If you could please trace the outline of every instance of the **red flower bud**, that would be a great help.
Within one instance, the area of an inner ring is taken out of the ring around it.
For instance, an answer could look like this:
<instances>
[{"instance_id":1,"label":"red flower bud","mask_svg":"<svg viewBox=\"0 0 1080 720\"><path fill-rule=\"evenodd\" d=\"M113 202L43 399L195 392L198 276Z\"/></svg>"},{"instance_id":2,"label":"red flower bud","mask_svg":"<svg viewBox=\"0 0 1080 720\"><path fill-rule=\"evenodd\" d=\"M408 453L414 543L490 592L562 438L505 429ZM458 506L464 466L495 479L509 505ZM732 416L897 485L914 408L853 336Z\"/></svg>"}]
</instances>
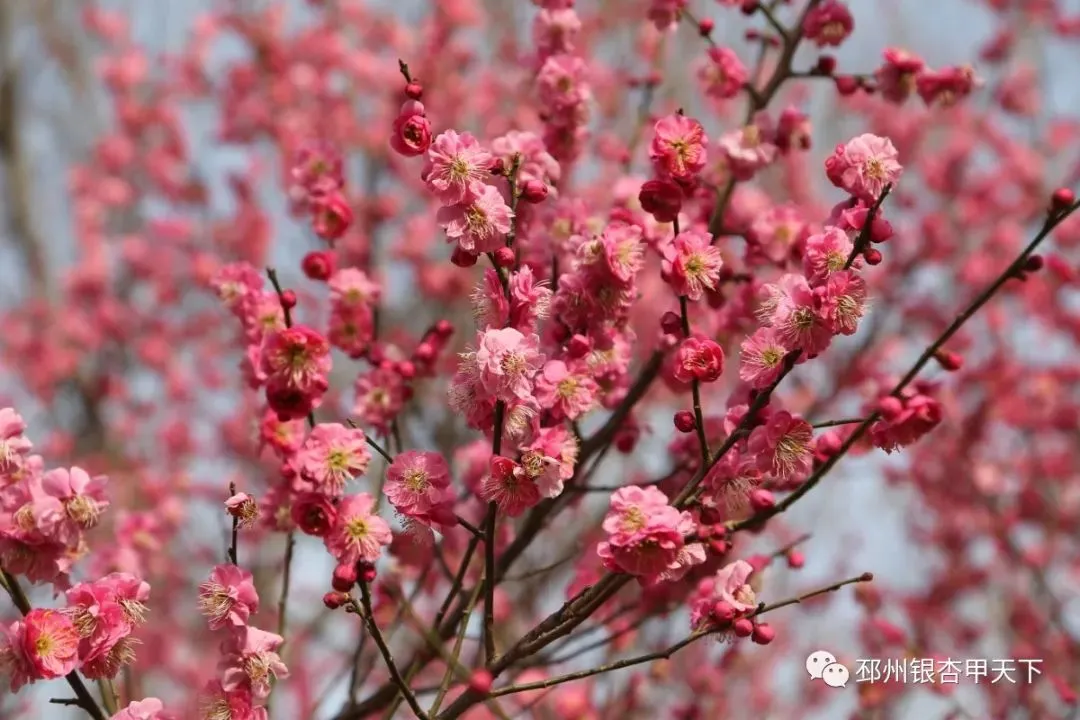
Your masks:
<instances>
[{"instance_id":1,"label":"red flower bud","mask_svg":"<svg viewBox=\"0 0 1080 720\"><path fill-rule=\"evenodd\" d=\"M674 418L674 424L677 430L683 433L689 433L694 431L696 426L694 415L688 411L680 411L675 413Z\"/></svg>"},{"instance_id":2,"label":"red flower bud","mask_svg":"<svg viewBox=\"0 0 1080 720\"><path fill-rule=\"evenodd\" d=\"M377 578L377 572L375 566L369 563L359 562L357 566L359 578L364 582L370 584Z\"/></svg>"},{"instance_id":3,"label":"red flower bud","mask_svg":"<svg viewBox=\"0 0 1080 720\"><path fill-rule=\"evenodd\" d=\"M420 83L414 81L407 84L404 91L407 97L413 100L419 101L422 97L423 93L423 89Z\"/></svg>"},{"instance_id":4,"label":"red flower bud","mask_svg":"<svg viewBox=\"0 0 1080 720\"><path fill-rule=\"evenodd\" d=\"M434 346L427 342L423 342L417 347L413 354L414 359L423 363L428 363L436 357L436 351Z\"/></svg>"},{"instance_id":5,"label":"red flower bud","mask_svg":"<svg viewBox=\"0 0 1080 720\"><path fill-rule=\"evenodd\" d=\"M665 334L676 335L681 334L682 330L681 317L677 314L668 310L661 318L661 328Z\"/></svg>"},{"instance_id":6,"label":"red flower bud","mask_svg":"<svg viewBox=\"0 0 1080 720\"><path fill-rule=\"evenodd\" d=\"M530 178L522 184L520 197L527 202L533 204L537 204L542 202L547 198L549 191L548 186L540 180Z\"/></svg>"},{"instance_id":7,"label":"red flower bud","mask_svg":"<svg viewBox=\"0 0 1080 720\"><path fill-rule=\"evenodd\" d=\"M813 70L813 73L827 76L832 75L836 68L836 59L830 55L820 55Z\"/></svg>"},{"instance_id":8,"label":"red flower bud","mask_svg":"<svg viewBox=\"0 0 1080 720\"><path fill-rule=\"evenodd\" d=\"M683 194L679 186L672 182L664 180L650 180L643 184L639 193L639 201L643 210L653 216L658 223L669 223L675 221L681 209L683 201Z\"/></svg>"},{"instance_id":9,"label":"red flower bud","mask_svg":"<svg viewBox=\"0 0 1080 720\"><path fill-rule=\"evenodd\" d=\"M754 643L761 645L767 645L772 642L775 637L775 632L771 626L765 623L763 623L754 627L751 638Z\"/></svg>"},{"instance_id":10,"label":"red flower bud","mask_svg":"<svg viewBox=\"0 0 1080 720\"><path fill-rule=\"evenodd\" d=\"M327 592L323 597L323 603L325 607L331 610L337 609L349 602L351 598L349 594L343 592L333 591L331 592Z\"/></svg>"},{"instance_id":11,"label":"red flower bud","mask_svg":"<svg viewBox=\"0 0 1080 720\"><path fill-rule=\"evenodd\" d=\"M903 405L902 401L894 396L888 396L883 398L879 402L879 409L883 417L887 420L893 420L899 416L903 411Z\"/></svg>"},{"instance_id":12,"label":"red flower bud","mask_svg":"<svg viewBox=\"0 0 1080 720\"><path fill-rule=\"evenodd\" d=\"M493 253L495 262L498 267L509 269L513 267L516 261L516 256L512 248L503 246L499 248Z\"/></svg>"},{"instance_id":13,"label":"red flower bud","mask_svg":"<svg viewBox=\"0 0 1080 720\"><path fill-rule=\"evenodd\" d=\"M747 618L738 618L733 625L733 629L736 636L745 638L750 636L754 630L754 626L751 620Z\"/></svg>"},{"instance_id":14,"label":"red flower bud","mask_svg":"<svg viewBox=\"0 0 1080 720\"><path fill-rule=\"evenodd\" d=\"M957 353L945 350L940 350L935 353L935 358L942 368L950 372L959 370L963 365L963 357Z\"/></svg>"},{"instance_id":15,"label":"red flower bud","mask_svg":"<svg viewBox=\"0 0 1080 720\"><path fill-rule=\"evenodd\" d=\"M850 96L857 92L860 86L857 78L850 76L836 76L834 80L837 90L841 96Z\"/></svg>"},{"instance_id":16,"label":"red flower bud","mask_svg":"<svg viewBox=\"0 0 1080 720\"><path fill-rule=\"evenodd\" d=\"M749 493L749 501L752 508L757 512L761 512L775 507L775 497L771 491L762 488L758 488Z\"/></svg>"},{"instance_id":17,"label":"red flower bud","mask_svg":"<svg viewBox=\"0 0 1080 720\"><path fill-rule=\"evenodd\" d=\"M336 265L336 256L333 250L325 250L323 251L313 251L306 254L302 261L302 269L305 275L310 279L316 281L326 281L333 275Z\"/></svg>"},{"instance_id":18,"label":"red flower bud","mask_svg":"<svg viewBox=\"0 0 1080 720\"><path fill-rule=\"evenodd\" d=\"M593 342L587 337L576 333L570 340L567 346L567 351L569 356L574 359L579 359L584 357L593 349Z\"/></svg>"},{"instance_id":19,"label":"red flower bud","mask_svg":"<svg viewBox=\"0 0 1080 720\"><path fill-rule=\"evenodd\" d=\"M476 254L466 251L457 246L450 257L451 263L460 268L468 268L473 266L477 263L478 257Z\"/></svg>"},{"instance_id":20,"label":"red flower bud","mask_svg":"<svg viewBox=\"0 0 1080 720\"><path fill-rule=\"evenodd\" d=\"M483 669L473 671L469 678L469 688L475 692L486 695L490 690L493 684L493 677L489 670Z\"/></svg>"},{"instance_id":21,"label":"red flower bud","mask_svg":"<svg viewBox=\"0 0 1080 720\"><path fill-rule=\"evenodd\" d=\"M738 613L730 603L720 600L715 603L712 608L712 616L718 621L725 624L731 622Z\"/></svg>"},{"instance_id":22,"label":"red flower bud","mask_svg":"<svg viewBox=\"0 0 1080 720\"><path fill-rule=\"evenodd\" d=\"M339 592L345 593L352 589L358 578L357 568L355 564L339 564L334 570L332 578L332 587Z\"/></svg>"},{"instance_id":23,"label":"red flower bud","mask_svg":"<svg viewBox=\"0 0 1080 720\"><path fill-rule=\"evenodd\" d=\"M1065 211L1069 207L1075 202L1075 195L1071 189L1063 187L1053 191L1051 202L1051 212L1055 214Z\"/></svg>"}]
</instances>

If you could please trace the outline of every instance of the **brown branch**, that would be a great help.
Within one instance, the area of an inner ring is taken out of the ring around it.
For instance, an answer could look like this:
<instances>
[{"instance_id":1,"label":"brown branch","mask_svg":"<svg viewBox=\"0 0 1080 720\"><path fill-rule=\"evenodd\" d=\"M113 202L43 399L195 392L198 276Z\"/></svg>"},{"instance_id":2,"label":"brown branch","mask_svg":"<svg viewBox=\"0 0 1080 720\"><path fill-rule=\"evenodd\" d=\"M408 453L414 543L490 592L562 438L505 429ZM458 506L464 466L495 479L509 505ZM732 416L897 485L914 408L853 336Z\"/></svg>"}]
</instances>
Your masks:
<instances>
[{"instance_id":1,"label":"brown branch","mask_svg":"<svg viewBox=\"0 0 1080 720\"><path fill-rule=\"evenodd\" d=\"M539 681L510 686L494 690L489 693L489 697L497 697L527 691L538 690L620 669L650 662L660 659L668 659L678 651L702 638L717 633L717 628L706 628L695 632L682 640L662 650L602 665L594 668L565 674ZM862 575L844 580L822 588L770 605L762 605L747 617L755 617L791 605L800 603L818 596L834 592L848 585L873 581L872 573L863 573ZM450 714L449 710L442 715L438 716L438 720L449 720L457 715Z\"/></svg>"},{"instance_id":2,"label":"brown branch","mask_svg":"<svg viewBox=\"0 0 1080 720\"><path fill-rule=\"evenodd\" d=\"M423 720L427 720L428 716L421 707L399 670L375 620L372 608L370 592L366 581L362 579L358 582L361 592L361 606L356 606L354 601L353 609L362 619L381 654L393 681L417 717Z\"/></svg>"}]
</instances>

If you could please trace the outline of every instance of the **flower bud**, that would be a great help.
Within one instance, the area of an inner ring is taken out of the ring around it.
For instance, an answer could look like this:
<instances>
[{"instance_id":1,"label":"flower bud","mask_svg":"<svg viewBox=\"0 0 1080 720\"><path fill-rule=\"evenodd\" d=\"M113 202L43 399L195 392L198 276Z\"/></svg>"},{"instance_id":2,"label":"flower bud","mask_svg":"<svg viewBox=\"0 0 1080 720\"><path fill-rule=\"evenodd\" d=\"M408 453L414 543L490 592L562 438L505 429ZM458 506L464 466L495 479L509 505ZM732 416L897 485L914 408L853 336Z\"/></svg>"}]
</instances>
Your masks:
<instances>
[{"instance_id":1,"label":"flower bud","mask_svg":"<svg viewBox=\"0 0 1080 720\"><path fill-rule=\"evenodd\" d=\"M336 261L335 252L328 250L322 251L313 251L306 254L302 261L302 269L306 277L315 281L326 281L331 277L335 269Z\"/></svg>"},{"instance_id":2,"label":"flower bud","mask_svg":"<svg viewBox=\"0 0 1080 720\"><path fill-rule=\"evenodd\" d=\"M674 425L679 432L686 433L694 432L696 425L694 415L689 411L680 411L675 413L674 418Z\"/></svg>"},{"instance_id":3,"label":"flower bud","mask_svg":"<svg viewBox=\"0 0 1080 720\"><path fill-rule=\"evenodd\" d=\"M875 266L881 263L883 259L882 253L874 248L867 248L863 254L868 265Z\"/></svg>"},{"instance_id":4,"label":"flower bud","mask_svg":"<svg viewBox=\"0 0 1080 720\"><path fill-rule=\"evenodd\" d=\"M650 180L643 184L639 193L639 201L643 210L654 217L657 222L662 223L674 222L677 218L683 204L683 194L679 186L672 182L664 180Z\"/></svg>"},{"instance_id":5,"label":"flower bud","mask_svg":"<svg viewBox=\"0 0 1080 720\"><path fill-rule=\"evenodd\" d=\"M754 627L751 638L754 643L761 645L767 645L772 642L775 637L775 632L771 626L765 623L763 623Z\"/></svg>"},{"instance_id":6,"label":"flower bud","mask_svg":"<svg viewBox=\"0 0 1080 720\"><path fill-rule=\"evenodd\" d=\"M942 368L951 372L959 370L963 365L963 357L957 353L946 350L938 350L934 356Z\"/></svg>"},{"instance_id":7,"label":"flower bud","mask_svg":"<svg viewBox=\"0 0 1080 720\"><path fill-rule=\"evenodd\" d=\"M357 564L358 575L361 580L366 583L371 583L377 578L377 572L375 566L369 563L361 562Z\"/></svg>"},{"instance_id":8,"label":"flower bud","mask_svg":"<svg viewBox=\"0 0 1080 720\"><path fill-rule=\"evenodd\" d=\"M593 345L591 340L586 336L575 334L570 340L567 347L568 355L573 359L579 359L585 357L592 349Z\"/></svg>"},{"instance_id":9,"label":"flower bud","mask_svg":"<svg viewBox=\"0 0 1080 720\"><path fill-rule=\"evenodd\" d=\"M323 604L327 609L334 610L339 608L349 602L351 597L348 593L334 591L328 592L323 596Z\"/></svg>"},{"instance_id":10,"label":"flower bud","mask_svg":"<svg viewBox=\"0 0 1080 720\"><path fill-rule=\"evenodd\" d=\"M407 84L405 88L405 92L406 96L413 100L420 101L423 94L423 89L420 83L414 81Z\"/></svg>"},{"instance_id":11,"label":"flower bud","mask_svg":"<svg viewBox=\"0 0 1080 720\"><path fill-rule=\"evenodd\" d=\"M733 629L736 636L745 638L750 636L754 630L754 626L751 620L747 618L738 618L733 625Z\"/></svg>"},{"instance_id":12,"label":"flower bud","mask_svg":"<svg viewBox=\"0 0 1080 720\"><path fill-rule=\"evenodd\" d=\"M460 268L468 268L474 266L477 262L478 258L476 254L466 251L457 246L450 257L451 263Z\"/></svg>"},{"instance_id":13,"label":"flower bud","mask_svg":"<svg viewBox=\"0 0 1080 720\"><path fill-rule=\"evenodd\" d=\"M775 497L771 491L762 488L758 488L750 492L749 499L751 507L757 512L763 512L776 506Z\"/></svg>"},{"instance_id":14,"label":"flower bud","mask_svg":"<svg viewBox=\"0 0 1080 720\"><path fill-rule=\"evenodd\" d=\"M542 202L547 198L549 191L547 185L541 181L536 179L530 178L522 184L520 197L527 202L533 204L538 204Z\"/></svg>"},{"instance_id":15,"label":"flower bud","mask_svg":"<svg viewBox=\"0 0 1080 720\"><path fill-rule=\"evenodd\" d=\"M423 363L429 363L436 357L436 351L433 345L427 342L419 344L413 354L414 359Z\"/></svg>"},{"instance_id":16,"label":"flower bud","mask_svg":"<svg viewBox=\"0 0 1080 720\"><path fill-rule=\"evenodd\" d=\"M513 267L516 261L516 256L512 248L504 246L499 248L493 253L495 264L499 267L508 269Z\"/></svg>"},{"instance_id":17,"label":"flower bud","mask_svg":"<svg viewBox=\"0 0 1080 720\"><path fill-rule=\"evenodd\" d=\"M1063 212L1075 202L1075 195L1071 189L1063 187L1053 191L1051 202L1051 212L1055 214Z\"/></svg>"},{"instance_id":18,"label":"flower bud","mask_svg":"<svg viewBox=\"0 0 1080 720\"><path fill-rule=\"evenodd\" d=\"M332 587L339 592L345 593L352 589L358 578L357 568L355 564L339 564L334 570L332 578Z\"/></svg>"},{"instance_id":19,"label":"flower bud","mask_svg":"<svg viewBox=\"0 0 1080 720\"><path fill-rule=\"evenodd\" d=\"M788 566L793 569L801 569L805 563L805 555L800 551L794 549L787 551L786 556Z\"/></svg>"},{"instance_id":20,"label":"flower bud","mask_svg":"<svg viewBox=\"0 0 1080 720\"><path fill-rule=\"evenodd\" d=\"M671 311L667 311L661 318L661 328L665 334L676 335L681 334L682 328L681 319L679 315Z\"/></svg>"},{"instance_id":21,"label":"flower bud","mask_svg":"<svg viewBox=\"0 0 1080 720\"><path fill-rule=\"evenodd\" d=\"M818 58L813 70L814 73L826 76L832 75L836 68L836 60L832 55L823 54Z\"/></svg>"},{"instance_id":22,"label":"flower bud","mask_svg":"<svg viewBox=\"0 0 1080 720\"><path fill-rule=\"evenodd\" d=\"M285 289L280 296L280 302L283 308L287 310L290 310L296 306L298 301L295 292L290 289Z\"/></svg>"},{"instance_id":23,"label":"flower bud","mask_svg":"<svg viewBox=\"0 0 1080 720\"><path fill-rule=\"evenodd\" d=\"M469 678L469 688L475 692L486 695L490 691L493 684L493 677L489 670L483 669L479 669L472 672Z\"/></svg>"},{"instance_id":24,"label":"flower bud","mask_svg":"<svg viewBox=\"0 0 1080 720\"><path fill-rule=\"evenodd\" d=\"M737 612L731 604L723 600L715 602L712 608L712 616L718 621L725 624L731 622L735 617Z\"/></svg>"},{"instance_id":25,"label":"flower bud","mask_svg":"<svg viewBox=\"0 0 1080 720\"><path fill-rule=\"evenodd\" d=\"M850 96L856 93L859 88L859 83L857 78L850 76L838 76L833 79L838 92L842 96Z\"/></svg>"},{"instance_id":26,"label":"flower bud","mask_svg":"<svg viewBox=\"0 0 1080 720\"><path fill-rule=\"evenodd\" d=\"M879 409L883 417L887 420L893 420L899 416L903 411L903 405L902 401L894 396L888 396L883 398L879 402Z\"/></svg>"}]
</instances>

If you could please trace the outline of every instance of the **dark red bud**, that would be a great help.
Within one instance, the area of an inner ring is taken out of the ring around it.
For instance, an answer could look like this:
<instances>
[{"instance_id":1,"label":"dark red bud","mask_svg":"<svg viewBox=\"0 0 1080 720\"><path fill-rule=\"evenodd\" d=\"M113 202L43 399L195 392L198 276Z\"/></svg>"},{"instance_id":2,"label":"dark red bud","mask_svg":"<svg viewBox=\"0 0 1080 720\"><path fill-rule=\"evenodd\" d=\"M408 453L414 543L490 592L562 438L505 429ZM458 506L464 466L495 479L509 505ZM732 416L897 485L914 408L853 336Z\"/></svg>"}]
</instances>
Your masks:
<instances>
[{"instance_id":1,"label":"dark red bud","mask_svg":"<svg viewBox=\"0 0 1080 720\"><path fill-rule=\"evenodd\" d=\"M474 266L476 263L478 258L476 254L466 251L459 247L452 252L451 261L456 267L467 268Z\"/></svg>"},{"instance_id":2,"label":"dark red bud","mask_svg":"<svg viewBox=\"0 0 1080 720\"><path fill-rule=\"evenodd\" d=\"M959 370L963 365L963 357L957 353L946 350L940 350L935 353L935 358L943 369L951 372Z\"/></svg>"},{"instance_id":3,"label":"dark red bud","mask_svg":"<svg viewBox=\"0 0 1080 720\"><path fill-rule=\"evenodd\" d=\"M429 343L424 342L417 347L413 354L414 359L423 363L427 363L434 359L436 355L435 347Z\"/></svg>"},{"instance_id":4,"label":"dark red bud","mask_svg":"<svg viewBox=\"0 0 1080 720\"><path fill-rule=\"evenodd\" d=\"M672 311L668 311L661 317L661 328L664 333L671 335L681 335L682 331L682 322L680 316Z\"/></svg>"},{"instance_id":5,"label":"dark red bud","mask_svg":"<svg viewBox=\"0 0 1080 720\"><path fill-rule=\"evenodd\" d=\"M323 597L323 603L325 607L331 610L337 609L349 602L351 598L349 594L344 592L333 591L331 592L327 592Z\"/></svg>"},{"instance_id":6,"label":"dark red bud","mask_svg":"<svg viewBox=\"0 0 1080 720\"><path fill-rule=\"evenodd\" d=\"M516 261L516 257L512 248L503 246L499 248L493 253L495 264L499 267L508 269L513 267Z\"/></svg>"},{"instance_id":7,"label":"dark red bud","mask_svg":"<svg viewBox=\"0 0 1080 720\"><path fill-rule=\"evenodd\" d=\"M857 92L859 88L859 83L857 78L850 76L836 76L834 80L837 90L841 96L850 96Z\"/></svg>"},{"instance_id":8,"label":"dark red bud","mask_svg":"<svg viewBox=\"0 0 1080 720\"><path fill-rule=\"evenodd\" d=\"M677 430L683 433L689 433L694 431L696 426L694 415L688 411L680 411L675 413L674 418L674 424Z\"/></svg>"},{"instance_id":9,"label":"dark red bud","mask_svg":"<svg viewBox=\"0 0 1080 720\"><path fill-rule=\"evenodd\" d=\"M524 182L521 188L521 198L527 202L533 204L537 204L542 202L547 198L549 191L547 185L541 181L530 178Z\"/></svg>"},{"instance_id":10,"label":"dark red bud","mask_svg":"<svg viewBox=\"0 0 1080 720\"><path fill-rule=\"evenodd\" d=\"M360 579L366 583L371 583L377 578L377 572L375 567L373 564L361 562L357 566Z\"/></svg>"},{"instance_id":11,"label":"dark red bud","mask_svg":"<svg viewBox=\"0 0 1080 720\"><path fill-rule=\"evenodd\" d=\"M1052 195L1051 206L1051 212L1056 214L1064 211L1075 202L1075 194L1071 189L1063 187L1054 191Z\"/></svg>"},{"instance_id":12,"label":"dark red bud","mask_svg":"<svg viewBox=\"0 0 1080 720\"><path fill-rule=\"evenodd\" d=\"M332 587L339 592L345 593L352 589L358 578L357 569L355 565L342 564L337 566L333 572L332 583Z\"/></svg>"},{"instance_id":13,"label":"dark red bud","mask_svg":"<svg viewBox=\"0 0 1080 720\"><path fill-rule=\"evenodd\" d=\"M407 84L405 88L405 95L411 99L418 101L422 99L423 93L423 87L419 83L414 81Z\"/></svg>"},{"instance_id":14,"label":"dark red bud","mask_svg":"<svg viewBox=\"0 0 1080 720\"><path fill-rule=\"evenodd\" d=\"M306 277L315 281L325 281L332 275L335 269L336 259L334 251L324 250L326 251L313 251L306 254L302 261L302 269Z\"/></svg>"},{"instance_id":15,"label":"dark red bud","mask_svg":"<svg viewBox=\"0 0 1080 720\"><path fill-rule=\"evenodd\" d=\"M830 55L821 55L817 61L813 71L814 73L827 76L832 75L836 68L837 63L835 58Z\"/></svg>"}]
</instances>

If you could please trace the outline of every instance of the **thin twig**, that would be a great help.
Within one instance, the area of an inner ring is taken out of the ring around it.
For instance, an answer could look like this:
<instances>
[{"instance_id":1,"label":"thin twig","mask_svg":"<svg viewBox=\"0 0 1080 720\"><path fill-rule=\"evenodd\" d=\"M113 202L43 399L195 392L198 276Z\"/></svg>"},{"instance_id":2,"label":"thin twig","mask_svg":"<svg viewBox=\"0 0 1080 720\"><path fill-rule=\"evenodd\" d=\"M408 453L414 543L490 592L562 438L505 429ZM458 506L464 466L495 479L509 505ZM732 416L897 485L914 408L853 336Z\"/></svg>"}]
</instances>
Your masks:
<instances>
[{"instance_id":1,"label":"thin twig","mask_svg":"<svg viewBox=\"0 0 1080 720\"><path fill-rule=\"evenodd\" d=\"M465 610L450 658L452 659L447 665L447 669L442 680L436 697L431 707L430 713L433 717L438 711L450 685L454 665L458 662L469 618L479 598L479 592L485 584L479 582L470 598Z\"/></svg>"},{"instance_id":2,"label":"thin twig","mask_svg":"<svg viewBox=\"0 0 1080 720\"><path fill-rule=\"evenodd\" d=\"M606 664L593 668L557 676L540 681L510 686L490 691L489 696L495 697L534 690L538 690L612 671L661 659L668 659L679 650L702 638L717 632L716 628L710 627L696 631L682 640L662 650ZM770 605L763 605L748 616L755 617L789 605L800 603L818 596L834 592L850 584L873 581L872 573L863 573L862 575L844 580L823 588Z\"/></svg>"},{"instance_id":3,"label":"thin twig","mask_svg":"<svg viewBox=\"0 0 1080 720\"><path fill-rule=\"evenodd\" d=\"M228 552L229 561L234 565L238 565L238 538L239 516L234 514L232 517L231 542ZM235 482L229 482L229 495L231 499L236 493L236 486Z\"/></svg>"},{"instance_id":4,"label":"thin twig","mask_svg":"<svg viewBox=\"0 0 1080 720\"><path fill-rule=\"evenodd\" d=\"M361 599L362 607L358 608L354 606L354 610L360 615L385 662L392 679L417 717L423 720L427 720L428 716L421 707L399 671L390 651L375 621L371 601L370 591L366 582L362 578L358 583L361 590Z\"/></svg>"}]
</instances>

